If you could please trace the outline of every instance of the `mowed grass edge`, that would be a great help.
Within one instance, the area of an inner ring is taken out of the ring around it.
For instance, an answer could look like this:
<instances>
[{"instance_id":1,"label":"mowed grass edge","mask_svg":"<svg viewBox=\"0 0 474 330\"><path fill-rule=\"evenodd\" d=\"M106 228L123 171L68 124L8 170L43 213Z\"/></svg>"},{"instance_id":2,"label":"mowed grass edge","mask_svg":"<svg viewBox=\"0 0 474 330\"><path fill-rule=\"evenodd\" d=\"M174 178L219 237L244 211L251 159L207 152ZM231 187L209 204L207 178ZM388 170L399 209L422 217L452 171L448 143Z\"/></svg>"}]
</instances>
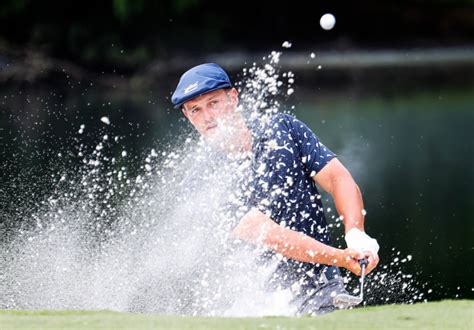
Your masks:
<instances>
[{"instance_id":1,"label":"mowed grass edge","mask_svg":"<svg viewBox=\"0 0 474 330\"><path fill-rule=\"evenodd\" d=\"M316 317L278 317L244 318L194 317L185 317L163 316L151 314L128 313L104 311L9 310L0 310L0 329L145 329L310 329L342 329L353 328L376 329L386 328L465 329L474 329L474 300L446 300L438 302L420 303L412 305L389 305L343 310Z\"/></svg>"}]
</instances>

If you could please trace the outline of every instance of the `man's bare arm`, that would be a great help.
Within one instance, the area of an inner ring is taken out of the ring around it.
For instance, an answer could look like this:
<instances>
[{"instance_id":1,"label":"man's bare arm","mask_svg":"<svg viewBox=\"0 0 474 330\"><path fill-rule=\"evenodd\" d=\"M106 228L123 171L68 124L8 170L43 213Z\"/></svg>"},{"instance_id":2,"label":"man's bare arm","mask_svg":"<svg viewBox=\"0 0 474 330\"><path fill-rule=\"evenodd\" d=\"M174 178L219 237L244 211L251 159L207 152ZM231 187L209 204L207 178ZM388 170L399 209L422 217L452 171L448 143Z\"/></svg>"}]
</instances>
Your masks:
<instances>
[{"instance_id":1,"label":"man's bare arm","mask_svg":"<svg viewBox=\"0 0 474 330\"><path fill-rule=\"evenodd\" d=\"M333 158L323 169L314 176L313 180L325 190L331 194L334 200L336 208L340 216L342 216L346 234L352 229L360 230L360 235L365 235L369 241L376 241L367 236L364 229L365 213L361 191L350 173L341 163L337 158ZM377 252L370 252L364 248L363 250L365 255L369 260L369 264L367 270L369 272L375 268L379 261ZM378 249L378 244L376 244Z\"/></svg>"},{"instance_id":2,"label":"man's bare arm","mask_svg":"<svg viewBox=\"0 0 474 330\"><path fill-rule=\"evenodd\" d=\"M252 209L243 217L238 225L232 232L232 236L249 242L267 247L279 253L288 258L304 262L316 263L328 265L332 265L345 268L359 275L361 270L357 260L361 258L360 253L352 249L341 250L324 244L304 234L279 225L262 212L256 209Z\"/></svg>"},{"instance_id":3,"label":"man's bare arm","mask_svg":"<svg viewBox=\"0 0 474 330\"><path fill-rule=\"evenodd\" d=\"M313 180L333 197L338 214L343 217L343 221L346 234L350 229L355 228L364 231L364 217L365 213L363 204L362 195L358 186L349 172L341 163L337 158L333 158L324 168L313 177Z\"/></svg>"}]
</instances>

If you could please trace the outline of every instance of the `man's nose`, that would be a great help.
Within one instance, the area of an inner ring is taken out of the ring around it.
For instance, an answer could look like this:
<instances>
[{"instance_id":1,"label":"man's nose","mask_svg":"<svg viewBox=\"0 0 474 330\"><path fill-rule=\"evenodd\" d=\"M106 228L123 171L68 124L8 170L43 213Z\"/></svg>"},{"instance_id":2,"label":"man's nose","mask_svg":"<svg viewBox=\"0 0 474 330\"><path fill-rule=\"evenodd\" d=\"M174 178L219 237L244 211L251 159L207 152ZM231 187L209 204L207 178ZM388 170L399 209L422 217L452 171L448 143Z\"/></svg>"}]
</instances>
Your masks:
<instances>
[{"instance_id":1,"label":"man's nose","mask_svg":"<svg viewBox=\"0 0 474 330\"><path fill-rule=\"evenodd\" d=\"M212 113L209 108L204 108L203 111L203 119L207 122L212 122L214 121L214 117Z\"/></svg>"}]
</instances>

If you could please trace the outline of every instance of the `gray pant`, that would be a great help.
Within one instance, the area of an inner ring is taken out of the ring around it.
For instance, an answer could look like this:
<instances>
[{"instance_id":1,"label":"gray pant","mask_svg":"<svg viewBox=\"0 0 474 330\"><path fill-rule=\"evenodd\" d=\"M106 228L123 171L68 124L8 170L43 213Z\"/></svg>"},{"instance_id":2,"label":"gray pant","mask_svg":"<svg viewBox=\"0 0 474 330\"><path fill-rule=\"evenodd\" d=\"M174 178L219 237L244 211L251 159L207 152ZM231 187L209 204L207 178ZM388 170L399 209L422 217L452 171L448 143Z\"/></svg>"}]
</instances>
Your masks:
<instances>
[{"instance_id":1,"label":"gray pant","mask_svg":"<svg viewBox=\"0 0 474 330\"><path fill-rule=\"evenodd\" d=\"M342 277L338 268L330 266L324 266L322 270L314 280L306 283L296 290L295 298L291 302L297 309L297 315L318 315L333 311L338 308L334 303L334 297L340 294L348 294L344 287Z\"/></svg>"}]
</instances>

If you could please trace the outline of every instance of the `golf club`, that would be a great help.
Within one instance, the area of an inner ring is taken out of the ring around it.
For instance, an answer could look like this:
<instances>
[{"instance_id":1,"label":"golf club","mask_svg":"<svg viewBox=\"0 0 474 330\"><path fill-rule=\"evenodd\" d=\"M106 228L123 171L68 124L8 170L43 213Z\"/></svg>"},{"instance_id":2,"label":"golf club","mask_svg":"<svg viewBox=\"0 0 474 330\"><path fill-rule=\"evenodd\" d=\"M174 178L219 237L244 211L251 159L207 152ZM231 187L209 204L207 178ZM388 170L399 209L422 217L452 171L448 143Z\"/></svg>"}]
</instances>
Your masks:
<instances>
[{"instance_id":1,"label":"golf club","mask_svg":"<svg viewBox=\"0 0 474 330\"><path fill-rule=\"evenodd\" d=\"M359 264L361 265L361 269L360 288L360 300L362 303L364 292L364 283L366 267L368 264L368 259L366 258L359 260Z\"/></svg>"},{"instance_id":2,"label":"golf club","mask_svg":"<svg viewBox=\"0 0 474 330\"><path fill-rule=\"evenodd\" d=\"M340 308L348 308L360 304L363 300L363 295L365 275L366 267L368 264L368 260L369 259L365 258L358 261L361 266L360 291L359 296L354 296L344 293L339 294L335 296L333 301L334 305Z\"/></svg>"}]
</instances>

